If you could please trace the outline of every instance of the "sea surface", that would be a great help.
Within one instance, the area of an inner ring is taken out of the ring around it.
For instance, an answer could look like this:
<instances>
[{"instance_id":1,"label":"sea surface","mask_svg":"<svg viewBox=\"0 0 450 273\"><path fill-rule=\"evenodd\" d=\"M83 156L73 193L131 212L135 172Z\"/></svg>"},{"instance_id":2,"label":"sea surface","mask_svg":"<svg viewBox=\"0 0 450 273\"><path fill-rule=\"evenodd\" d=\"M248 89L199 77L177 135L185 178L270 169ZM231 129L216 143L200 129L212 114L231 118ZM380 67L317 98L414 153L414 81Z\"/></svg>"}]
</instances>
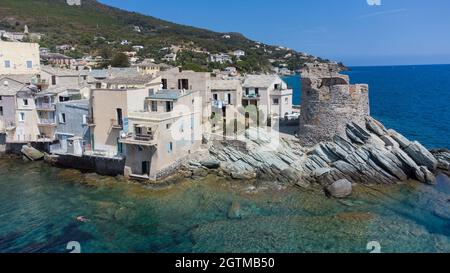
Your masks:
<instances>
[{"instance_id":1,"label":"sea surface","mask_svg":"<svg viewBox=\"0 0 450 273\"><path fill-rule=\"evenodd\" d=\"M213 176L195 180L187 179L180 183L161 189L150 188L128 182L119 177L107 177L75 170L55 168L43 162L28 163L21 160L2 156L0 160L0 252L69 252L68 243L74 241L79 244L81 252L267 252L369 252L367 244L375 240L381 247L381 252L450 252L450 178L440 174L437 186L429 186L412 181L399 185L369 187L356 184L350 199L340 200L326 198L321 189L302 189L258 181L241 182ZM370 83L372 113L389 127L394 128L412 139L418 139L429 147L449 147L449 108L450 66L418 66L414 67L392 67L354 68L350 73L353 82ZM287 79L290 85L297 84L295 100L300 101L300 86L298 76ZM233 203L239 208L240 219L229 219L228 212ZM82 223L76 219L82 215L88 220Z\"/></svg>"},{"instance_id":2,"label":"sea surface","mask_svg":"<svg viewBox=\"0 0 450 273\"><path fill-rule=\"evenodd\" d=\"M450 65L419 65L415 66L388 66L366 67L351 67L351 71L344 73L349 75L352 83L369 83L371 114L382 122L385 126L396 130L412 140L417 140L430 149L435 148L450 148ZM299 76L284 78L288 85L294 88L294 104L300 104L301 88Z\"/></svg>"}]
</instances>

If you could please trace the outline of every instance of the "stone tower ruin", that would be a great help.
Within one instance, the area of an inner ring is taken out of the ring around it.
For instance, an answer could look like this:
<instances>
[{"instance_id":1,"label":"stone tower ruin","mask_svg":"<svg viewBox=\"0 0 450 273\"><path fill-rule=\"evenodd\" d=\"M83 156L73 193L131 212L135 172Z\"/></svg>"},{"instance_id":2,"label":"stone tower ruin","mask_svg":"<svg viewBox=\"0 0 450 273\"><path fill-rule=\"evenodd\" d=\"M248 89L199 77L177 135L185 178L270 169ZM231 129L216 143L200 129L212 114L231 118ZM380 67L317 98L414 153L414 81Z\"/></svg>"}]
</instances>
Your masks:
<instances>
[{"instance_id":1,"label":"stone tower ruin","mask_svg":"<svg viewBox=\"0 0 450 273\"><path fill-rule=\"evenodd\" d=\"M312 146L322 141L330 141L336 134L344 137L347 123L353 122L359 125L364 125L366 117L370 115L368 85L364 84L351 85L348 76L339 74L337 67L332 64L319 64L307 64L302 71L302 97L300 121L300 126L298 134L301 144L307 146Z\"/></svg>"}]
</instances>

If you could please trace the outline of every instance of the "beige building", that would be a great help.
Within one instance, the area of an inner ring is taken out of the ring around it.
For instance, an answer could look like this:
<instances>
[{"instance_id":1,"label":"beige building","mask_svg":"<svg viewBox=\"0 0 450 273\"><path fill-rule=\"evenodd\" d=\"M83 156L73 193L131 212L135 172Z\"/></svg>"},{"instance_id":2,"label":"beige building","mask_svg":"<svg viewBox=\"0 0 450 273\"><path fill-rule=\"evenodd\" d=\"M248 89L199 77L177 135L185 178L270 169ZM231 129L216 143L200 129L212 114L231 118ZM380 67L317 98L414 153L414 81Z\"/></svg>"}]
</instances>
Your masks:
<instances>
[{"instance_id":1,"label":"beige building","mask_svg":"<svg viewBox=\"0 0 450 273\"><path fill-rule=\"evenodd\" d=\"M213 134L226 136L227 137L232 137L244 129L244 116L242 104L242 84L240 80L236 79L212 79L209 84L211 89L212 99L212 104L211 131Z\"/></svg>"},{"instance_id":2,"label":"beige building","mask_svg":"<svg viewBox=\"0 0 450 273\"><path fill-rule=\"evenodd\" d=\"M26 86L16 93L16 98L15 121L13 125L9 128L9 132L6 141L8 143L21 143L47 141L49 140L44 137L46 136L41 135L38 126L38 117L34 100L34 96L37 91L28 86Z\"/></svg>"},{"instance_id":3,"label":"beige building","mask_svg":"<svg viewBox=\"0 0 450 273\"><path fill-rule=\"evenodd\" d=\"M188 70L183 71L179 68L174 68L158 73L161 75L162 89L173 90L185 90L198 91L198 95L201 100L202 106L202 123L203 131L206 132L210 129L209 127L208 121L211 115L211 90L209 84L211 77L211 73L201 72L196 72Z\"/></svg>"},{"instance_id":4,"label":"beige building","mask_svg":"<svg viewBox=\"0 0 450 273\"><path fill-rule=\"evenodd\" d=\"M155 180L171 173L187 157L192 153L196 152L200 147L202 138L201 123L201 102L197 99L199 98L198 91L194 92L189 90L162 90L147 96L145 111L129 111L128 116L128 128L121 137L120 142L125 145L126 161L126 165L124 173L126 177Z\"/></svg>"},{"instance_id":5,"label":"beige building","mask_svg":"<svg viewBox=\"0 0 450 273\"><path fill-rule=\"evenodd\" d=\"M128 114L132 111L144 111L145 101L148 96L161 88L161 77L146 76L142 76L137 78L117 78L105 80L103 86L107 87L100 89L93 89L91 92L91 118L90 122L91 130L91 145L92 152L109 156L121 155L123 152L123 146L119 142L120 136L122 131L127 130L128 122Z\"/></svg>"},{"instance_id":6,"label":"beige building","mask_svg":"<svg viewBox=\"0 0 450 273\"><path fill-rule=\"evenodd\" d=\"M245 107L251 106L255 106L258 112L258 126L269 125L272 117L281 117L292 113L292 102L293 90L288 88L286 83L277 75L247 75L244 80L243 87L242 105Z\"/></svg>"},{"instance_id":7,"label":"beige building","mask_svg":"<svg viewBox=\"0 0 450 273\"><path fill-rule=\"evenodd\" d=\"M39 45L36 43L8 42L4 41L0 41L0 74L35 74L39 73L40 69L40 60Z\"/></svg>"}]
</instances>

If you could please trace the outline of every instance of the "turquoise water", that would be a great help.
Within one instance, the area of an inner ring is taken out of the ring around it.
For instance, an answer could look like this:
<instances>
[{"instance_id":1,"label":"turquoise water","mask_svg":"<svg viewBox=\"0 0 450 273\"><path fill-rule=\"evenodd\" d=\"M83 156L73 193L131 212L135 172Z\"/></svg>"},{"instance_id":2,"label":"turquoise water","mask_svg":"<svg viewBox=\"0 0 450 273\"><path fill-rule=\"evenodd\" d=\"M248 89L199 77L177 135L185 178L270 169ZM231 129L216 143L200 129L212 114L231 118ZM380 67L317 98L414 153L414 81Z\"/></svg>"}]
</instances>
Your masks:
<instances>
[{"instance_id":1,"label":"turquoise water","mask_svg":"<svg viewBox=\"0 0 450 273\"><path fill-rule=\"evenodd\" d=\"M379 241L383 252L450 252L450 180L442 175L436 188L412 182L403 185L368 188L361 186L355 188L351 198L342 201L326 198L320 189L303 190L277 185L255 183L257 193L248 193L249 184L210 177L198 181L188 180L166 189L148 189L140 185L130 184L118 178L105 177L51 167L42 162L27 163L14 159L0 159L0 252L65 252L68 241L79 241L82 252L295 252L367 252L366 246L369 241ZM241 219L228 219L227 212L232 202L240 203ZM76 217L82 215L90 220L84 223L76 221Z\"/></svg>"},{"instance_id":2,"label":"turquoise water","mask_svg":"<svg viewBox=\"0 0 450 273\"><path fill-rule=\"evenodd\" d=\"M26 163L18 159L0 158L0 252L67 252L67 243L74 240L80 243L82 252L333 252L368 252L365 247L369 241L379 241L382 252L450 252L450 179L442 175L438 177L438 185L433 187L410 181L402 185L368 187L356 185L351 197L343 201L326 198L321 189L312 188L305 190L272 183L232 181L212 176L199 180L189 179L165 189L153 189L129 183L120 178L105 177L72 170L54 168L42 162ZM390 127L395 128L410 138L419 140L429 147L450 147L449 128L449 66L423 66L417 67L390 67L356 68L349 72L353 82L370 83L372 114ZM240 204L241 219L228 219L227 214L232 202ZM300 102L300 82L298 77L287 78L288 84L295 87L294 101ZM83 223L76 220L77 216L84 216L90 220ZM250 186L256 186L256 192L248 190Z\"/></svg>"},{"instance_id":3,"label":"turquoise water","mask_svg":"<svg viewBox=\"0 0 450 273\"><path fill-rule=\"evenodd\" d=\"M424 65L420 66L390 66L368 67L352 67L350 72L346 72L350 77L352 83L369 83L371 112L373 116L381 121L389 128L393 128L411 139L417 140L422 143L428 148L439 148L443 147L450 148L450 65ZM294 104L300 104L300 85L299 76L286 78L288 85L294 87Z\"/></svg>"}]
</instances>

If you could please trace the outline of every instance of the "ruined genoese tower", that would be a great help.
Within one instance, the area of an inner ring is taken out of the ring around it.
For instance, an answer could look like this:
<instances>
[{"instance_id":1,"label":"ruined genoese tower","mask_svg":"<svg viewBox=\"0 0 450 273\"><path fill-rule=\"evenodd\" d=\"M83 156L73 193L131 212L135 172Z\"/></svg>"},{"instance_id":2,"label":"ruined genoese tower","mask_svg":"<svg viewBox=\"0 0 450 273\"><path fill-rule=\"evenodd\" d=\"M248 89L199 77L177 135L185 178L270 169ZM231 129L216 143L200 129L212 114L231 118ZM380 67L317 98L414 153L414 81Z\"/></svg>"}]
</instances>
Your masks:
<instances>
[{"instance_id":1,"label":"ruined genoese tower","mask_svg":"<svg viewBox=\"0 0 450 273\"><path fill-rule=\"evenodd\" d=\"M347 123L354 122L362 126L365 124L365 118L370 115L368 89L368 85L364 84L351 85L348 76L340 74L337 65L331 64L307 64L302 71L302 98L300 122L300 129L298 133L301 144L307 146L311 146L323 141L331 141L335 135L345 136Z\"/></svg>"}]
</instances>

